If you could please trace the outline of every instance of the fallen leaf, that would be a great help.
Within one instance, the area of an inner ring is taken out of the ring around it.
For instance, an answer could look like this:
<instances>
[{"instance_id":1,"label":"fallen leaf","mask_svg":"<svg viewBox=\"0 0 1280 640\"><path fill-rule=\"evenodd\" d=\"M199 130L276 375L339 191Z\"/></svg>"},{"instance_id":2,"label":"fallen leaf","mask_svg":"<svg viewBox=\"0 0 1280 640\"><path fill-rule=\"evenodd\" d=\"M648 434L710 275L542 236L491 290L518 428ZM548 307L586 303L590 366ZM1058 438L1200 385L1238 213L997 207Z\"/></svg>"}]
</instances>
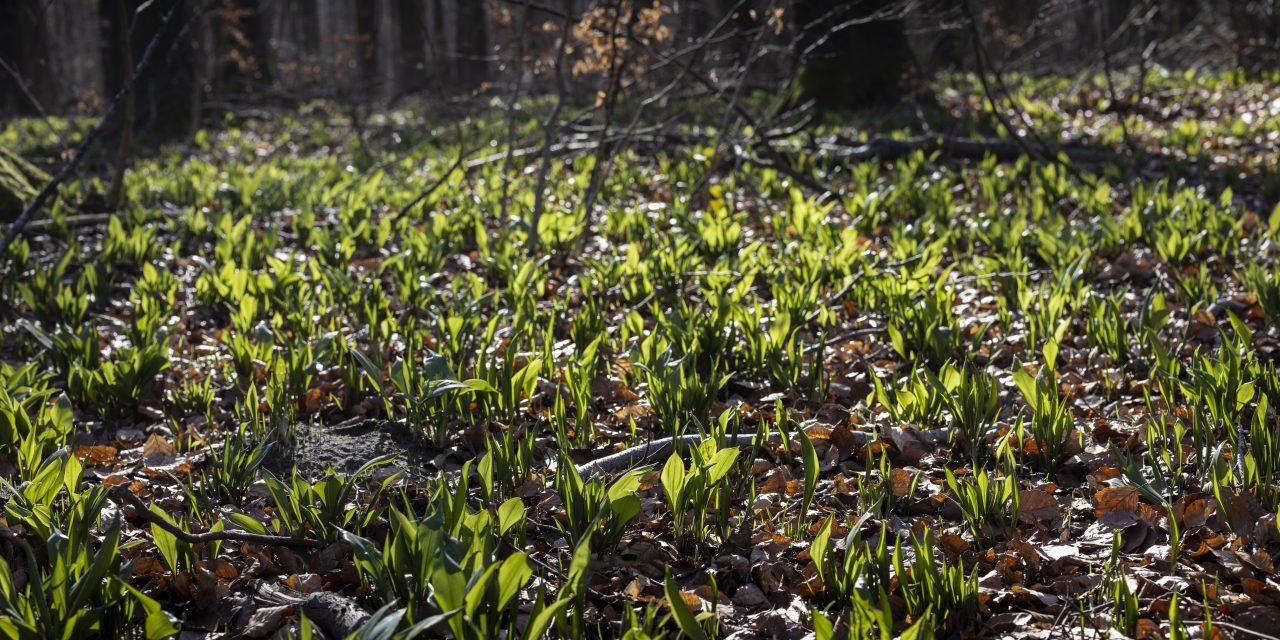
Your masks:
<instances>
[{"instance_id":1,"label":"fallen leaf","mask_svg":"<svg viewBox=\"0 0 1280 640\"><path fill-rule=\"evenodd\" d=\"M81 460L86 467L101 466L105 466L115 461L119 451L114 447L106 445L94 445L92 446L79 447L75 449L75 456Z\"/></svg>"},{"instance_id":2,"label":"fallen leaf","mask_svg":"<svg viewBox=\"0 0 1280 640\"><path fill-rule=\"evenodd\" d=\"M1139 493L1136 487L1123 486L1125 487L1103 487L1094 494L1095 514L1100 518L1114 512L1136 512L1139 504Z\"/></svg>"},{"instance_id":3,"label":"fallen leaf","mask_svg":"<svg viewBox=\"0 0 1280 640\"><path fill-rule=\"evenodd\" d=\"M1040 522L1051 522L1061 514L1061 509L1056 499L1050 494L1040 490L1020 490L1019 495L1019 520L1024 523L1033 524Z\"/></svg>"},{"instance_id":4,"label":"fallen leaf","mask_svg":"<svg viewBox=\"0 0 1280 640\"><path fill-rule=\"evenodd\" d=\"M143 444L142 451L143 458L149 460L177 457L177 452L173 445L157 433L152 433Z\"/></svg>"},{"instance_id":5,"label":"fallen leaf","mask_svg":"<svg viewBox=\"0 0 1280 640\"><path fill-rule=\"evenodd\" d=\"M285 618L292 613L293 606L276 606L257 609L250 618L242 633L245 637L256 638L265 638L281 627Z\"/></svg>"}]
</instances>

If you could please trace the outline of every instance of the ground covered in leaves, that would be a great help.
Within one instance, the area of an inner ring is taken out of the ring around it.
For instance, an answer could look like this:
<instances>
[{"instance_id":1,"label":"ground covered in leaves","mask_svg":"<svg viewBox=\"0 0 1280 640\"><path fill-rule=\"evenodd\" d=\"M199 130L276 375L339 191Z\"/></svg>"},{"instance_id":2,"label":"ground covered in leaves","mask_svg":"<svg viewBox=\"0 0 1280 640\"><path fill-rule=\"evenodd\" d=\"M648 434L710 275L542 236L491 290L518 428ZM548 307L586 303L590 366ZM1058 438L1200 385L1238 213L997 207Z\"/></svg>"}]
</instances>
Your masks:
<instances>
[{"instance_id":1,"label":"ground covered in leaves","mask_svg":"<svg viewBox=\"0 0 1280 640\"><path fill-rule=\"evenodd\" d=\"M443 126L428 107L379 114L358 126L319 105L267 120L235 120L140 159L126 180L129 207L115 216L96 216L101 186L90 177L69 186L52 215L28 229L5 260L0 292L0 474L5 478L0 555L0 634L10 637L511 637L959 637L1253 637L1279 629L1280 380L1277 376L1280 91L1273 82L1154 72L1133 100L1110 101L1102 83L1024 82L1000 111L1015 128L1035 127L1019 157L966 158L920 152L851 162L868 133L831 119L772 143L789 168L741 155L698 128L598 159L588 143L551 156L544 197L536 197L540 154L473 148L477 140L508 140L501 114ZM980 94L951 89L894 137L1000 131ZM41 166L58 153L43 122L16 122L0 138ZM594 468L590 461L681 435L691 444ZM1100 151L1084 161L1053 152L1060 144ZM519 130L519 142L537 144L541 132Z\"/></svg>"}]
</instances>

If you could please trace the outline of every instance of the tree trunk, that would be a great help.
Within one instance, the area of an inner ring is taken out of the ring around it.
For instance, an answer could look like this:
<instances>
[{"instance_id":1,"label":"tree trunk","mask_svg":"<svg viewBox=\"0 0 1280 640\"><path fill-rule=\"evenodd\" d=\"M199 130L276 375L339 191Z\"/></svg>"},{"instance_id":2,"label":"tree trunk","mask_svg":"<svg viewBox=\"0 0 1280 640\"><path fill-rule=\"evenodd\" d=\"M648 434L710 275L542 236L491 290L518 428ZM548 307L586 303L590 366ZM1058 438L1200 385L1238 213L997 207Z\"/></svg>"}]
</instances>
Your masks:
<instances>
[{"instance_id":1,"label":"tree trunk","mask_svg":"<svg viewBox=\"0 0 1280 640\"><path fill-rule=\"evenodd\" d=\"M413 0L398 0L397 4L400 42L400 50L398 74L401 81L401 89L407 91L418 91L424 84L426 72L426 57L425 18L418 3Z\"/></svg>"},{"instance_id":2,"label":"tree trunk","mask_svg":"<svg viewBox=\"0 0 1280 640\"><path fill-rule=\"evenodd\" d=\"M37 114L47 107L57 106L50 104L54 86L48 62L49 48L43 16L42 3L31 0L8 0L0 4L0 57L9 66L8 70L0 71L0 110L25 114Z\"/></svg>"},{"instance_id":3,"label":"tree trunk","mask_svg":"<svg viewBox=\"0 0 1280 640\"><path fill-rule=\"evenodd\" d=\"M489 50L484 3L473 0L461 0L458 5L457 42L457 54L459 58L459 83L463 89L475 89L488 80L489 74L488 56Z\"/></svg>"},{"instance_id":4,"label":"tree trunk","mask_svg":"<svg viewBox=\"0 0 1280 640\"><path fill-rule=\"evenodd\" d=\"M370 0L356 0L355 9L356 49L357 69L359 76L354 84L360 95L360 101L370 102L379 88L378 48L377 37L378 32L377 17L378 4Z\"/></svg>"},{"instance_id":5,"label":"tree trunk","mask_svg":"<svg viewBox=\"0 0 1280 640\"><path fill-rule=\"evenodd\" d=\"M793 90L798 101L813 101L821 109L853 109L897 104L920 87L920 80L914 56L905 33L904 22L899 12L902 0L795 0L794 13L799 36L797 40L797 60L800 65Z\"/></svg>"},{"instance_id":6,"label":"tree trunk","mask_svg":"<svg viewBox=\"0 0 1280 640\"><path fill-rule=\"evenodd\" d=\"M188 133L194 125L196 116L197 67L191 39L188 35L181 41L176 41L182 30L175 27L166 37L166 41L158 43L160 55L143 81L136 88L138 134L149 131L164 136ZM132 76L133 72L118 45L131 28L119 20L115 0L101 0L99 14L102 21L102 54L107 96L114 95ZM173 5L169 2L154 2L139 13L143 0L127 0L128 12L133 17L131 45L131 60L140 60L163 22L163 17ZM174 19L180 28L191 16L191 6L181 7Z\"/></svg>"}]
</instances>

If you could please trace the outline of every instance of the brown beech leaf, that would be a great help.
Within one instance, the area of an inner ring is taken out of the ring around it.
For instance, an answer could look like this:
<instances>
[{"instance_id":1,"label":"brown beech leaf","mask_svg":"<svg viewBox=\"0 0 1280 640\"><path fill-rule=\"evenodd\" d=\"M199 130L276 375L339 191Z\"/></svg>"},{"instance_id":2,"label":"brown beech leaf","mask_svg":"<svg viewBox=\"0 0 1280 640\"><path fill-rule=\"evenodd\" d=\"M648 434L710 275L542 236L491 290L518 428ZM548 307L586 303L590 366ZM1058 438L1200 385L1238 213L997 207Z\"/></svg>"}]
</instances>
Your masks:
<instances>
[{"instance_id":1,"label":"brown beech leaf","mask_svg":"<svg viewBox=\"0 0 1280 640\"><path fill-rule=\"evenodd\" d=\"M1174 517L1180 522L1184 530L1205 525L1209 518L1216 510L1216 503L1210 500L1210 495L1202 493L1184 495L1176 501L1173 506Z\"/></svg>"},{"instance_id":2,"label":"brown beech leaf","mask_svg":"<svg viewBox=\"0 0 1280 640\"><path fill-rule=\"evenodd\" d=\"M894 496L899 498L906 497L911 488L912 482L917 472L914 472L904 468L893 468L890 473L890 484L891 490Z\"/></svg>"},{"instance_id":3,"label":"brown beech leaf","mask_svg":"<svg viewBox=\"0 0 1280 640\"><path fill-rule=\"evenodd\" d=\"M86 467L101 466L109 465L115 461L119 451L114 447L106 445L95 445L75 448L74 455L81 460Z\"/></svg>"},{"instance_id":4,"label":"brown beech leaf","mask_svg":"<svg viewBox=\"0 0 1280 640\"><path fill-rule=\"evenodd\" d=\"M1098 490L1094 495L1095 515L1101 518L1112 512L1136 512L1139 504L1139 493L1136 487L1123 486L1125 487L1105 487Z\"/></svg>"},{"instance_id":5,"label":"brown beech leaf","mask_svg":"<svg viewBox=\"0 0 1280 640\"><path fill-rule=\"evenodd\" d=\"M264 638L269 636L282 626L286 616L291 615L293 611L293 606L276 606L257 609L250 618L242 633L245 637L254 638Z\"/></svg>"},{"instance_id":6,"label":"brown beech leaf","mask_svg":"<svg viewBox=\"0 0 1280 640\"><path fill-rule=\"evenodd\" d=\"M313 387L306 392L304 399L304 409L306 413L311 414L318 413L322 407L325 399L325 394L319 387Z\"/></svg>"},{"instance_id":7,"label":"brown beech leaf","mask_svg":"<svg viewBox=\"0 0 1280 640\"><path fill-rule=\"evenodd\" d=\"M323 587L323 582L319 575L312 573L307 573L303 574L293 574L284 580L286 586L293 590L303 594L310 594L320 591Z\"/></svg>"},{"instance_id":8,"label":"brown beech leaf","mask_svg":"<svg viewBox=\"0 0 1280 640\"><path fill-rule=\"evenodd\" d=\"M1041 490L1020 490L1019 495L1019 520L1025 523L1032 524L1040 522L1051 522L1061 514L1061 509L1057 501L1052 495Z\"/></svg>"},{"instance_id":9,"label":"brown beech leaf","mask_svg":"<svg viewBox=\"0 0 1280 640\"><path fill-rule=\"evenodd\" d=\"M761 495L772 494L780 494L788 496L795 495L799 490L801 485L800 481L791 479L790 468L785 466L778 467L768 474L759 492Z\"/></svg>"},{"instance_id":10,"label":"brown beech leaf","mask_svg":"<svg viewBox=\"0 0 1280 640\"><path fill-rule=\"evenodd\" d=\"M173 445L157 433L153 433L148 437L143 446L142 451L143 458L150 460L157 459L172 458L177 456L177 452Z\"/></svg>"},{"instance_id":11,"label":"brown beech leaf","mask_svg":"<svg viewBox=\"0 0 1280 640\"><path fill-rule=\"evenodd\" d=\"M1135 637L1139 640L1159 640L1165 637L1161 631L1158 623L1148 618L1140 618L1136 627Z\"/></svg>"}]
</instances>

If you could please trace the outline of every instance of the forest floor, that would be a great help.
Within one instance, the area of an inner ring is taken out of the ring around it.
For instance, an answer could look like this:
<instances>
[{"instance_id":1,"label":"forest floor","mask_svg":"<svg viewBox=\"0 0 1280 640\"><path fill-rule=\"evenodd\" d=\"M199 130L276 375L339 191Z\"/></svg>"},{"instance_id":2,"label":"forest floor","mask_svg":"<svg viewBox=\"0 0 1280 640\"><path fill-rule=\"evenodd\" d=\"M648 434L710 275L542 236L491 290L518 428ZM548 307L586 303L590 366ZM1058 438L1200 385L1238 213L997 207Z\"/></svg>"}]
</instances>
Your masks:
<instances>
[{"instance_id":1,"label":"forest floor","mask_svg":"<svg viewBox=\"0 0 1280 640\"><path fill-rule=\"evenodd\" d=\"M993 113L970 79L940 90L925 114L893 115L872 131L829 117L750 152L692 125L636 137L629 149L598 158L590 134L550 155L540 196L541 132L523 126L509 139L505 111L446 125L428 105L376 114L361 123L322 103L267 118L235 119L139 157L125 179L126 209L101 216L101 175L69 183L51 214L27 229L0 265L0 635L8 637L558 637L697 638L991 637L1272 638L1280 631L1280 432L1277 428L1280 295L1280 85L1274 79L1153 72L1140 89L1127 79L1117 100L1101 81L1027 80ZM72 123L34 119L10 124L0 143L51 169ZM1003 120L1028 135L999 140ZM491 138L535 151L509 156Z\"/></svg>"}]
</instances>

